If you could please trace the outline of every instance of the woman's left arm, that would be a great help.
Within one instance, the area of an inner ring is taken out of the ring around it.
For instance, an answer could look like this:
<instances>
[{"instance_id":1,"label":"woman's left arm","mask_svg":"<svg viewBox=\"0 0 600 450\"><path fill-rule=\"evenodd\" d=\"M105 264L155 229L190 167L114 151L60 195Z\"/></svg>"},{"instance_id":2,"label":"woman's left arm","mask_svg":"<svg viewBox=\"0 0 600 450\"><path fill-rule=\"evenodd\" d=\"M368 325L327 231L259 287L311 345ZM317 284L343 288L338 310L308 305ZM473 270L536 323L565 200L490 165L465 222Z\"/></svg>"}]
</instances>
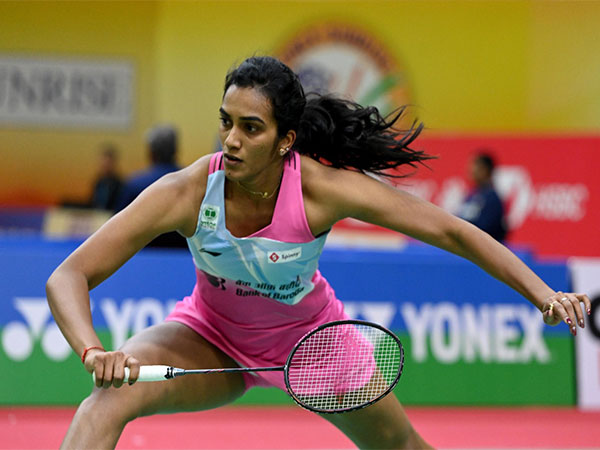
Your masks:
<instances>
[{"instance_id":1,"label":"woman's left arm","mask_svg":"<svg viewBox=\"0 0 600 450\"><path fill-rule=\"evenodd\" d=\"M576 323L583 327L583 312L581 306L583 301L586 312L590 314L591 303L587 295L583 294L556 292L546 284L515 255L509 249L475 226L457 217L430 203L362 174L345 170L332 170L320 184L328 207L336 215L335 220L350 217L397 231L466 258L476 264L491 275L510 286L534 304L543 314L544 321L553 326L564 320L569 326L572 334L576 335Z\"/></svg>"}]
</instances>

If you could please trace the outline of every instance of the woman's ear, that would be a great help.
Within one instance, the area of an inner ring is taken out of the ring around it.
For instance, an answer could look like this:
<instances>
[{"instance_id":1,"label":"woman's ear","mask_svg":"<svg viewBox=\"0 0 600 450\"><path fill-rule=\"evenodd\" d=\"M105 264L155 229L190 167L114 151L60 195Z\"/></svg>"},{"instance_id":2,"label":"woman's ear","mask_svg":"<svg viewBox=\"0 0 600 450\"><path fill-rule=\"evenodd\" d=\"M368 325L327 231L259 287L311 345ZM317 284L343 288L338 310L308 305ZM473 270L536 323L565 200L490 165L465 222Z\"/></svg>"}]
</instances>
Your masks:
<instances>
[{"instance_id":1,"label":"woman's ear","mask_svg":"<svg viewBox=\"0 0 600 450\"><path fill-rule=\"evenodd\" d=\"M280 140L278 146L280 154L283 156L291 149L296 139L296 132L293 130L289 130L285 136L281 139Z\"/></svg>"}]
</instances>

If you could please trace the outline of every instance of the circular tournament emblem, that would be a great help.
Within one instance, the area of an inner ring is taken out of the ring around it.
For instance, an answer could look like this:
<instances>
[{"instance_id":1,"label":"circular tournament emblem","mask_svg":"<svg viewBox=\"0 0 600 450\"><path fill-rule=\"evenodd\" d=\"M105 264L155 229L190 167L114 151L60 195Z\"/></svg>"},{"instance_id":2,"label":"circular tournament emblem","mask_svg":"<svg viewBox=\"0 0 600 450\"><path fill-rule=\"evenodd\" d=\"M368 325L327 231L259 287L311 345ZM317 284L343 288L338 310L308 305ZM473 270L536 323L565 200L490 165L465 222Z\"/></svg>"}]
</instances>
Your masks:
<instances>
[{"instance_id":1,"label":"circular tournament emblem","mask_svg":"<svg viewBox=\"0 0 600 450\"><path fill-rule=\"evenodd\" d=\"M354 25L327 22L313 25L301 30L282 46L275 54L298 74L306 92L331 93L356 102L364 106L376 106L384 116L399 107L410 103L404 70L388 49L370 33Z\"/></svg>"}]
</instances>

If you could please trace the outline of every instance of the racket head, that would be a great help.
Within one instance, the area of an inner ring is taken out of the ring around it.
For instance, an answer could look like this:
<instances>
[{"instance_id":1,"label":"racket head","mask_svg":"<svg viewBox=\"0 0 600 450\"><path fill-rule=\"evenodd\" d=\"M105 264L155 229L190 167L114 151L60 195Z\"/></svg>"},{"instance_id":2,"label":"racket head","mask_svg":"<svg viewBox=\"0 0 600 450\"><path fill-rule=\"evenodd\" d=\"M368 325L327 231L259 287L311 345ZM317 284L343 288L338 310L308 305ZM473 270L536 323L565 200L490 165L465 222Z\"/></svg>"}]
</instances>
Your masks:
<instances>
[{"instance_id":1,"label":"racket head","mask_svg":"<svg viewBox=\"0 0 600 450\"><path fill-rule=\"evenodd\" d=\"M324 324L312 330L300 339L290 353L284 367L284 380L289 394L298 405L313 412L324 413L341 413L364 408L376 402L391 392L399 381L404 365L404 351L400 339L392 332L379 324L360 320L341 320Z\"/></svg>"}]
</instances>

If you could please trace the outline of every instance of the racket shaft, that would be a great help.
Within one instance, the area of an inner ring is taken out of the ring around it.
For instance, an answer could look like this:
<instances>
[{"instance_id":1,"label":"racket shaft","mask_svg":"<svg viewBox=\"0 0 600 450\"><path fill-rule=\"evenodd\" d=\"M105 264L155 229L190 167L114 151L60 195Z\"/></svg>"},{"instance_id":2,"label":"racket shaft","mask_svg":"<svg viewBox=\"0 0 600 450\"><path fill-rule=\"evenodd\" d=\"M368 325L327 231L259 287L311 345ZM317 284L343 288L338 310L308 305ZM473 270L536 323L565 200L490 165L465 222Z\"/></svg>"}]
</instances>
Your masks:
<instances>
[{"instance_id":1,"label":"racket shaft","mask_svg":"<svg viewBox=\"0 0 600 450\"><path fill-rule=\"evenodd\" d=\"M140 372L137 381L144 382L164 381L176 377L188 374L200 374L223 373L257 372L272 371L284 371L284 366L249 368L242 367L234 368L195 369L191 370L186 370L164 365L144 365L140 367ZM125 373L124 382L129 382L130 369L126 367L124 370ZM93 380L95 384L95 373L93 373Z\"/></svg>"},{"instance_id":2,"label":"racket shaft","mask_svg":"<svg viewBox=\"0 0 600 450\"><path fill-rule=\"evenodd\" d=\"M198 374L221 373L229 373L252 372L281 371L284 371L285 366L275 366L271 367L264 367L248 368L244 367L232 368L201 369L183 370L183 373L174 374L176 376L190 374Z\"/></svg>"}]
</instances>

